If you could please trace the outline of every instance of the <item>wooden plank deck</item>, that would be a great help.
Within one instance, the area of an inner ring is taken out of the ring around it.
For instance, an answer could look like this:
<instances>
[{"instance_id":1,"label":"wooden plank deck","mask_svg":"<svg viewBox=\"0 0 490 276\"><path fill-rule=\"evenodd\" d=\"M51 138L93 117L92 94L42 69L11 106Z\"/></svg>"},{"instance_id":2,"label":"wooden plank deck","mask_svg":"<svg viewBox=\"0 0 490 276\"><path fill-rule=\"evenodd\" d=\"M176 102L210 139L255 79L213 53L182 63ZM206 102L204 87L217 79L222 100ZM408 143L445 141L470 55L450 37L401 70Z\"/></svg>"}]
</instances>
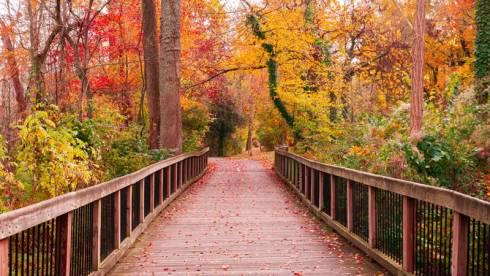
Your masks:
<instances>
[{"instance_id":1,"label":"wooden plank deck","mask_svg":"<svg viewBox=\"0 0 490 276\"><path fill-rule=\"evenodd\" d=\"M259 162L246 160L211 159L210 172L201 180L192 186L156 218L134 245L114 268L109 275L301 275L379 275L382 269L370 261L361 253L349 245L338 235L326 229L302 206L297 198L276 178L271 170L266 168Z\"/></svg>"}]
</instances>

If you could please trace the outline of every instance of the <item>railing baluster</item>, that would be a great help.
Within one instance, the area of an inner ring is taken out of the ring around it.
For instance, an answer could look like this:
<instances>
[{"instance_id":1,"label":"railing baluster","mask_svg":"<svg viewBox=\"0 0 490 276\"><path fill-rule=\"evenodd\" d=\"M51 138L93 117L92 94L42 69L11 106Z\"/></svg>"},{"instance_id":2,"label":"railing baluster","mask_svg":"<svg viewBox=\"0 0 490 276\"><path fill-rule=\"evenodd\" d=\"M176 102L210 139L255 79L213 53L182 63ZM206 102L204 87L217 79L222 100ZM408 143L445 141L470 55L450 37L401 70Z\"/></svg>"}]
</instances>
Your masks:
<instances>
[{"instance_id":1,"label":"railing baluster","mask_svg":"<svg viewBox=\"0 0 490 276\"><path fill-rule=\"evenodd\" d=\"M468 243L469 221L469 217L459 213L454 212L453 217L453 222L452 229L453 233L452 248L452 276L465 275L467 271L468 261Z\"/></svg>"},{"instance_id":2,"label":"railing baluster","mask_svg":"<svg viewBox=\"0 0 490 276\"><path fill-rule=\"evenodd\" d=\"M376 246L377 235L376 218L376 207L375 188L370 186L368 188L368 241L369 245L373 248L377 247Z\"/></svg>"},{"instance_id":3,"label":"railing baluster","mask_svg":"<svg viewBox=\"0 0 490 276\"><path fill-rule=\"evenodd\" d=\"M92 244L92 266L94 271L97 271L99 267L100 263L100 254L101 250L100 246L101 244L100 240L101 236L101 199L97 200L93 203L93 223L92 227L93 231Z\"/></svg>"},{"instance_id":4,"label":"railing baluster","mask_svg":"<svg viewBox=\"0 0 490 276\"><path fill-rule=\"evenodd\" d=\"M415 250L414 246L415 232L415 200L412 198L403 195L403 269L408 272L413 272L415 264Z\"/></svg>"}]
</instances>

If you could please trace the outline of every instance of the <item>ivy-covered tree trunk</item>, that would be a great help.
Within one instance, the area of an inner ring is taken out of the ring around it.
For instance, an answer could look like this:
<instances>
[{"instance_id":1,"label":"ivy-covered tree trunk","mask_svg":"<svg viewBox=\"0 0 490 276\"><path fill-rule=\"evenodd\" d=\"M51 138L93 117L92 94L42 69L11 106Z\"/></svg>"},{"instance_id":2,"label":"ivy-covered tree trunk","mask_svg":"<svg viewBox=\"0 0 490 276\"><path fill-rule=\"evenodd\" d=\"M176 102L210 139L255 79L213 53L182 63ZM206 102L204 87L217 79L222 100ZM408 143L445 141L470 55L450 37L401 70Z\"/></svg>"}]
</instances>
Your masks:
<instances>
[{"instance_id":1,"label":"ivy-covered tree trunk","mask_svg":"<svg viewBox=\"0 0 490 276\"><path fill-rule=\"evenodd\" d=\"M476 41L476 60L475 67L477 100L479 104L486 104L488 101L490 86L490 0L478 0L477 4L476 13L477 34Z\"/></svg>"},{"instance_id":2,"label":"ivy-covered tree trunk","mask_svg":"<svg viewBox=\"0 0 490 276\"><path fill-rule=\"evenodd\" d=\"M266 64L268 69L269 89L269 93L274 105L290 128L294 130L296 138L301 138L300 132L294 129L294 117L290 115L284 104L281 99L277 93L278 79L277 81L278 66L276 58L276 53L273 45L265 42L263 42L261 46L268 55L269 57ZM247 15L247 23L251 28L253 33L259 40L264 41L266 37L265 38L265 33L261 30L259 21L256 15Z\"/></svg>"}]
</instances>

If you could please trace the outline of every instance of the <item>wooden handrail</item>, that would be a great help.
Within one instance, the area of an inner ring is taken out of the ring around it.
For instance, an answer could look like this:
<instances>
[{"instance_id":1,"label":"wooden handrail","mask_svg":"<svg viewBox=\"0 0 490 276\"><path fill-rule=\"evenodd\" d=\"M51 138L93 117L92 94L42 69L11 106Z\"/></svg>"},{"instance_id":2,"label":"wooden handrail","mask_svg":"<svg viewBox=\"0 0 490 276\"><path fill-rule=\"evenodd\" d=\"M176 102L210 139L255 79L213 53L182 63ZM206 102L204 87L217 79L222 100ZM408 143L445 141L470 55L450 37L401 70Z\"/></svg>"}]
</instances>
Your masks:
<instances>
[{"instance_id":1,"label":"wooden handrail","mask_svg":"<svg viewBox=\"0 0 490 276\"><path fill-rule=\"evenodd\" d=\"M420 275L460 275L475 274L490 275L490 268L487 264L490 260L490 203L458 192L446 189L321 163L298 155L276 147L274 167L277 173L298 195L313 213L395 275L411 275L415 272Z\"/></svg>"},{"instance_id":2,"label":"wooden handrail","mask_svg":"<svg viewBox=\"0 0 490 276\"><path fill-rule=\"evenodd\" d=\"M402 195L439 205L445 207L474 218L485 223L490 224L490 202L479 199L456 191L443 188L389 177L352 169L321 163L317 161L311 160L290 152L276 149L277 153L295 160L313 169L345 178L366 185L393 192Z\"/></svg>"},{"instance_id":3,"label":"wooden handrail","mask_svg":"<svg viewBox=\"0 0 490 276\"><path fill-rule=\"evenodd\" d=\"M91 187L69 193L32 205L5 213L0 214L0 276L25 272L37 272L60 275L68 275L76 269L75 275L86 275L90 273L103 274L109 270L148 225L156 215L192 183L203 175L207 168L209 147L197 152L187 153L158 162L135 172ZM90 260L83 256L83 263L70 264L72 252L83 250L83 254L90 252ZM76 223L83 221L82 229L77 229ZM109 240L101 238L103 233L109 236ZM73 243L73 238L79 238L78 243ZM135 198L133 191L138 193L139 197ZM75 232L82 236L72 237ZM122 199L122 190L126 195ZM126 236L121 238L123 231ZM133 207L135 201L138 205Z\"/></svg>"}]
</instances>

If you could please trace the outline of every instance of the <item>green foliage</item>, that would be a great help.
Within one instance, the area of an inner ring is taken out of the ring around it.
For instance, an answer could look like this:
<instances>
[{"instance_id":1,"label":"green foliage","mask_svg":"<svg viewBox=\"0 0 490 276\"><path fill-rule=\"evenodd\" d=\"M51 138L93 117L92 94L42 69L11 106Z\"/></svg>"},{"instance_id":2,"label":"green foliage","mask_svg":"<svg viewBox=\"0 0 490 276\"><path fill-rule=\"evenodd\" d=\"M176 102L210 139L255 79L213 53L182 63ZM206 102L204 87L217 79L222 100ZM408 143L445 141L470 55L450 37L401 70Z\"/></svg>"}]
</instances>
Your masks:
<instances>
[{"instance_id":1,"label":"green foliage","mask_svg":"<svg viewBox=\"0 0 490 276\"><path fill-rule=\"evenodd\" d=\"M257 115L257 124L256 133L259 143L267 150L273 150L275 146L280 144L284 140L284 135L287 131L287 125L285 125L277 111L273 110L271 113L271 110L266 108L260 111Z\"/></svg>"},{"instance_id":2,"label":"green foliage","mask_svg":"<svg viewBox=\"0 0 490 276\"><path fill-rule=\"evenodd\" d=\"M25 119L23 123L18 126L19 132L18 134L19 138L16 149L16 160L18 164L17 174L18 178L29 186L33 195L44 194L50 197L56 196L69 191L75 190L78 186L87 184L94 180L91 170L91 166L86 144L76 137L76 133L65 125L62 124L61 117L55 108L50 107L44 111L35 111Z\"/></svg>"},{"instance_id":3,"label":"green foliage","mask_svg":"<svg viewBox=\"0 0 490 276\"><path fill-rule=\"evenodd\" d=\"M223 99L211 106L210 110L214 119L210 125L209 131L207 135L207 141L210 146L215 146L211 148L212 154L220 156L225 156L233 154L238 152L227 152L226 149L229 148L236 149L237 147L233 145L229 145L229 139L235 140L233 136L232 136L236 129L245 124L245 120L239 113L234 103L231 101Z\"/></svg>"},{"instance_id":4,"label":"green foliage","mask_svg":"<svg viewBox=\"0 0 490 276\"><path fill-rule=\"evenodd\" d=\"M2 136L0 134L0 213L4 212L10 209L14 205L16 200L20 197L23 191L23 185L16 179L14 174L7 168L11 168L16 165L10 161L7 153L6 144Z\"/></svg>"},{"instance_id":5,"label":"green foliage","mask_svg":"<svg viewBox=\"0 0 490 276\"><path fill-rule=\"evenodd\" d=\"M151 164L157 161L165 159L171 156L170 152L164 149L158 150L151 150L147 143L147 138L143 135L141 135L141 127L138 123L120 131L116 139L110 144L110 148L102 154L102 165L104 163L105 179L110 179L128 174Z\"/></svg>"},{"instance_id":6,"label":"green foliage","mask_svg":"<svg viewBox=\"0 0 490 276\"><path fill-rule=\"evenodd\" d=\"M452 187L457 181L459 176L464 175L465 169L468 164L464 164L466 160L459 160L458 156L454 153L454 150L448 143L433 136L425 136L422 140L417 143L416 148L412 148L407 144L404 149L408 163L420 174L427 177L435 178L439 184L445 187Z\"/></svg>"},{"instance_id":7,"label":"green foliage","mask_svg":"<svg viewBox=\"0 0 490 276\"><path fill-rule=\"evenodd\" d=\"M183 148L185 152L189 152L198 150L202 149L204 145L203 141L206 134L209 129L209 125L211 121L211 119L206 106L196 101L186 100L183 104L183 130L184 134L183 141Z\"/></svg>"}]
</instances>

